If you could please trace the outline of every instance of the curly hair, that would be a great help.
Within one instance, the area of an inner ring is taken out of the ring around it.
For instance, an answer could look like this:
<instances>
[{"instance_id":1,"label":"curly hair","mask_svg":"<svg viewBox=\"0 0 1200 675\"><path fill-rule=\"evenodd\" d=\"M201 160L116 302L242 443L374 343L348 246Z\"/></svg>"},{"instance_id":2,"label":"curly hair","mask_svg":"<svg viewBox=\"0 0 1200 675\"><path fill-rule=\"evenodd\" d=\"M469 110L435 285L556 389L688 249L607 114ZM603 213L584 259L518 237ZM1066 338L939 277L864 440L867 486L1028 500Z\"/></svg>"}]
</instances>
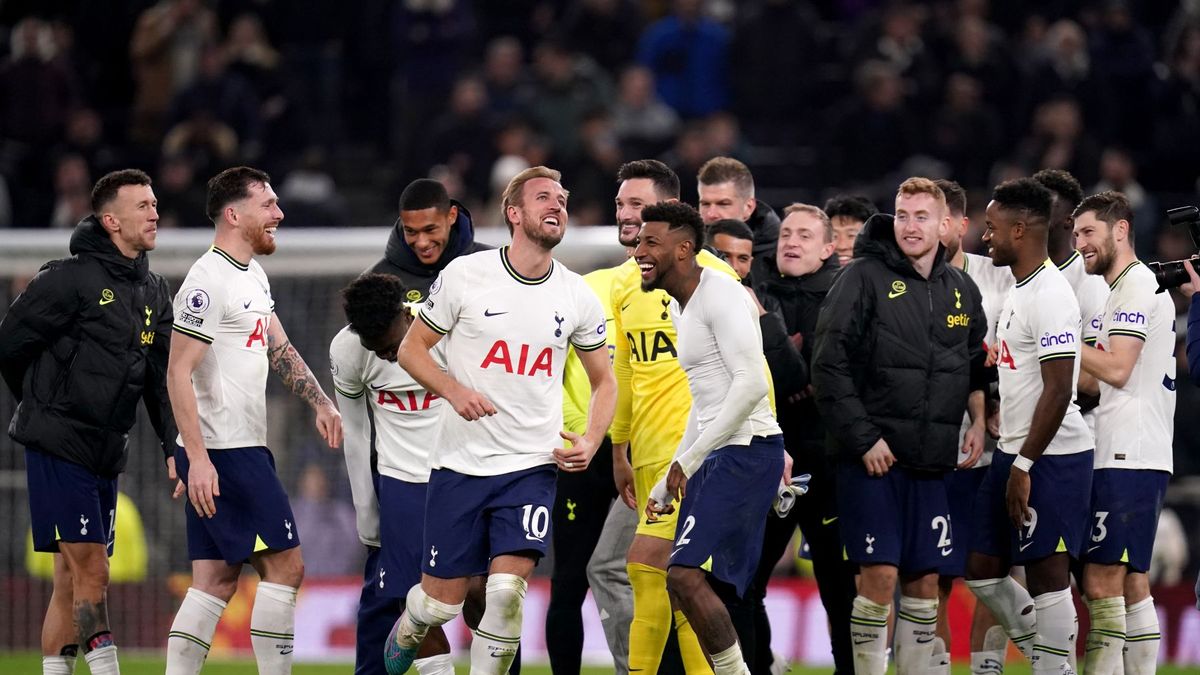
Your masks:
<instances>
[{"instance_id":1,"label":"curly hair","mask_svg":"<svg viewBox=\"0 0 1200 675\"><path fill-rule=\"evenodd\" d=\"M1042 184L1032 178L1020 178L1002 183L995 188L992 195L992 200L1005 209L1016 211L1025 211L1031 219L1030 224L1048 226L1053 198L1051 191Z\"/></svg>"},{"instance_id":2,"label":"curly hair","mask_svg":"<svg viewBox=\"0 0 1200 675\"><path fill-rule=\"evenodd\" d=\"M672 231L682 228L687 228L693 242L695 252L699 252L705 241L705 226L699 213L694 207L682 202L660 202L646 207L642 210L641 216L643 223L652 222L665 222Z\"/></svg>"},{"instance_id":3,"label":"curly hair","mask_svg":"<svg viewBox=\"0 0 1200 675\"><path fill-rule=\"evenodd\" d=\"M397 316L404 312L405 290L403 283L397 276L387 274L369 273L358 277L341 291L344 312L351 330L362 337L370 339L377 338L386 334L393 324Z\"/></svg>"}]
</instances>

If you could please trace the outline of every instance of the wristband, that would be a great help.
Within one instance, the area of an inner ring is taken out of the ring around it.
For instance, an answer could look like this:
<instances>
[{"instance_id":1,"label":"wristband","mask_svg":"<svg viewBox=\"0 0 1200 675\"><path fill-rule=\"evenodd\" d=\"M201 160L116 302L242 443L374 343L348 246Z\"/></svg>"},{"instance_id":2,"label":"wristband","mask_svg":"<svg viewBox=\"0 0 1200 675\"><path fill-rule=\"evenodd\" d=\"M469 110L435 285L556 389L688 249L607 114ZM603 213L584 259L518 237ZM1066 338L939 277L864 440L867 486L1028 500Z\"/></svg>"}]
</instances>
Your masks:
<instances>
[{"instance_id":1,"label":"wristband","mask_svg":"<svg viewBox=\"0 0 1200 675\"><path fill-rule=\"evenodd\" d=\"M1035 461L1019 454L1014 459L1012 466L1025 472L1029 473Z\"/></svg>"}]
</instances>

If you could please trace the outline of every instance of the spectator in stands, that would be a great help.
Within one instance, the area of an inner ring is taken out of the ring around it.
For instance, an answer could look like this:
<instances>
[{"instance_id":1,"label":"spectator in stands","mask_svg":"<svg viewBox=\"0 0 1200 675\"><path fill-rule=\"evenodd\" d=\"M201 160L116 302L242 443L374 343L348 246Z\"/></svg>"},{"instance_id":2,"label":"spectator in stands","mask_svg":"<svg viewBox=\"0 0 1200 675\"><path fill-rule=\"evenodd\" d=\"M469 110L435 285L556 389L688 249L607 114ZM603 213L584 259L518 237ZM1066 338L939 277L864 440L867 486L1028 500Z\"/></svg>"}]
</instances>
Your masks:
<instances>
[{"instance_id":1,"label":"spectator in stands","mask_svg":"<svg viewBox=\"0 0 1200 675\"><path fill-rule=\"evenodd\" d=\"M1137 251L1137 257L1144 260L1152 257L1157 231L1164 218L1154 197L1150 195L1137 179L1135 162L1130 152L1121 146L1110 146L1102 152L1099 169L1100 180L1087 194L1095 194L1106 191L1119 191L1127 197L1134 214L1133 222L1136 234L1134 240Z\"/></svg>"},{"instance_id":2,"label":"spectator in stands","mask_svg":"<svg viewBox=\"0 0 1200 675\"><path fill-rule=\"evenodd\" d=\"M752 3L736 15L730 47L730 69L733 74L731 109L737 114L750 137L760 144L780 144L800 139L812 117L813 106L809 105L817 84L816 66L821 58L816 33L816 18L808 3L785 0L769 0L762 3Z\"/></svg>"},{"instance_id":3,"label":"spectator in stands","mask_svg":"<svg viewBox=\"0 0 1200 675\"><path fill-rule=\"evenodd\" d=\"M21 143L34 150L47 148L61 136L69 114L79 97L74 75L54 58L58 49L52 27L40 19L31 17L21 20L12 28L10 57L0 63L0 137Z\"/></svg>"},{"instance_id":4,"label":"spectator in stands","mask_svg":"<svg viewBox=\"0 0 1200 675\"><path fill-rule=\"evenodd\" d=\"M699 211L706 225L722 219L734 219L743 221L754 234L753 255L759 257L773 253L778 239L780 219L768 203L756 199L754 180L749 168L743 162L727 157L716 157L704 163L697 174Z\"/></svg>"},{"instance_id":5,"label":"spectator in stands","mask_svg":"<svg viewBox=\"0 0 1200 675\"><path fill-rule=\"evenodd\" d=\"M1110 0L1103 4L1100 23L1093 32L1090 46L1097 70L1119 95L1125 101L1149 101L1153 96L1156 80L1154 69L1156 50L1148 31L1135 19L1127 0ZM1140 146L1151 138L1154 125L1153 109L1148 105L1115 105L1115 125L1112 130L1114 140L1132 147Z\"/></svg>"},{"instance_id":6,"label":"spectator in stands","mask_svg":"<svg viewBox=\"0 0 1200 675\"><path fill-rule=\"evenodd\" d=\"M581 156L583 149L579 141L577 130L585 115L597 109L604 109L612 99L612 85L606 73L599 69L591 59L572 51L564 40L549 38L538 44L534 54L534 83L522 101L522 109L549 138L557 162L570 164Z\"/></svg>"},{"instance_id":7,"label":"spectator in stands","mask_svg":"<svg viewBox=\"0 0 1200 675\"><path fill-rule=\"evenodd\" d=\"M327 471L317 463L311 463L301 472L297 497L291 502L297 530L303 534L306 543L305 572L309 578L350 576L356 574L361 562L361 546L358 541L355 515L352 504L333 496Z\"/></svg>"},{"instance_id":8,"label":"spectator in stands","mask_svg":"<svg viewBox=\"0 0 1200 675\"><path fill-rule=\"evenodd\" d=\"M1038 106L1056 97L1068 95L1080 102L1087 127L1103 137L1108 135L1113 125L1113 113L1116 103L1114 91L1103 75L1095 70L1084 30L1074 21L1062 19L1050 26L1046 33L1041 58L1035 61L1034 70L1026 80L1026 101L1016 129L1010 129L1010 134L1019 134L1033 119L1033 115Z\"/></svg>"},{"instance_id":9,"label":"spectator in stands","mask_svg":"<svg viewBox=\"0 0 1200 675\"><path fill-rule=\"evenodd\" d=\"M700 0L674 0L672 14L648 26L638 44L637 61L654 72L658 94L683 118L701 117L728 108L730 97L728 63L728 31L721 25L703 15Z\"/></svg>"},{"instance_id":10,"label":"spectator in stands","mask_svg":"<svg viewBox=\"0 0 1200 675\"><path fill-rule=\"evenodd\" d=\"M219 47L210 44L201 51L199 71L194 81L180 92L171 103L170 124L174 126L192 116L198 111L207 111L217 123L229 128L236 136L241 157L251 159L261 155L262 123L258 98L249 83L239 75L229 72L226 66L224 55Z\"/></svg>"},{"instance_id":11,"label":"spectator in stands","mask_svg":"<svg viewBox=\"0 0 1200 675\"><path fill-rule=\"evenodd\" d=\"M712 156L706 124L699 121L692 121L684 124L671 149L661 155L660 160L669 166L677 175L684 176L696 175L707 160ZM699 196L696 184L688 180L681 180L680 201L687 203L698 203Z\"/></svg>"},{"instance_id":12,"label":"spectator in stands","mask_svg":"<svg viewBox=\"0 0 1200 675\"><path fill-rule=\"evenodd\" d=\"M171 228L182 227L195 228L212 227L212 223L205 215L205 190L195 181L195 170L186 156L166 156L162 161L159 169L156 196L158 198L159 228Z\"/></svg>"},{"instance_id":13,"label":"spectator in stands","mask_svg":"<svg viewBox=\"0 0 1200 675\"><path fill-rule=\"evenodd\" d=\"M561 25L570 44L581 53L588 54L602 67L610 73L616 73L631 60L640 29L638 4L632 0L580 0L567 4Z\"/></svg>"},{"instance_id":14,"label":"spectator in stands","mask_svg":"<svg viewBox=\"0 0 1200 675\"><path fill-rule=\"evenodd\" d=\"M867 219L879 211L867 197L860 195L836 195L826 202L823 210L831 221L836 258L840 268L844 267L853 257L855 241Z\"/></svg>"},{"instance_id":15,"label":"spectator in stands","mask_svg":"<svg viewBox=\"0 0 1200 675\"><path fill-rule=\"evenodd\" d=\"M679 128L679 118L673 109L662 101L656 94L653 73L646 67L632 64L623 70L620 77L617 98L613 109L614 127L621 144L623 153L627 156L650 156L659 154L669 147Z\"/></svg>"},{"instance_id":16,"label":"spectator in stands","mask_svg":"<svg viewBox=\"0 0 1200 675\"><path fill-rule=\"evenodd\" d=\"M482 72L486 85L490 112L495 115L508 115L517 109L522 89L528 85L529 78L525 68L522 48L519 41L509 36L501 36L488 43L482 68Z\"/></svg>"},{"instance_id":17,"label":"spectator in stands","mask_svg":"<svg viewBox=\"0 0 1200 675\"><path fill-rule=\"evenodd\" d=\"M1016 154L1017 159L1027 170L1054 169L1066 170L1085 184L1093 184L1097 179L1097 171L1100 155L1099 148L1084 128L1079 103L1071 97L1061 96L1043 103L1037 110L1031 133L1019 144Z\"/></svg>"},{"instance_id":18,"label":"spectator in stands","mask_svg":"<svg viewBox=\"0 0 1200 675\"><path fill-rule=\"evenodd\" d=\"M56 164L54 181L55 193L55 203L50 223L50 227L60 229L73 227L91 213L91 183L89 169L85 160L78 154L69 154L59 158Z\"/></svg>"},{"instance_id":19,"label":"spectator in stands","mask_svg":"<svg viewBox=\"0 0 1200 675\"><path fill-rule=\"evenodd\" d=\"M133 109L131 137L141 144L157 143L165 127L168 108L173 97L192 82L199 70L200 55L204 48L215 40L218 28L215 13L201 0L161 0L141 13L137 20L129 46L136 87Z\"/></svg>"},{"instance_id":20,"label":"spectator in stands","mask_svg":"<svg viewBox=\"0 0 1200 675\"><path fill-rule=\"evenodd\" d=\"M876 29L868 33L868 37L857 49L853 59L855 63L872 62L882 62L891 67L902 80L911 97L920 103L930 101L936 92L940 76L936 59L927 47L922 37L922 24L925 14L924 8L913 4L897 3L887 6Z\"/></svg>"},{"instance_id":21,"label":"spectator in stands","mask_svg":"<svg viewBox=\"0 0 1200 675\"><path fill-rule=\"evenodd\" d=\"M186 155L201 175L209 175L215 173L219 166L228 165L236 159L238 152L238 139L236 133L226 125L215 119L211 111L205 108L200 108L192 111L188 117L170 129L162 141L161 153L165 156Z\"/></svg>"},{"instance_id":22,"label":"spectator in stands","mask_svg":"<svg viewBox=\"0 0 1200 675\"><path fill-rule=\"evenodd\" d=\"M1200 117L1195 111L1200 108L1200 19L1183 26L1173 44L1169 44L1167 62L1170 69L1158 96L1156 134L1154 143L1155 159L1151 166L1160 189L1183 192L1200 190L1200 173L1193 148L1200 147Z\"/></svg>"},{"instance_id":23,"label":"spectator in stands","mask_svg":"<svg viewBox=\"0 0 1200 675\"><path fill-rule=\"evenodd\" d=\"M867 61L855 71L855 98L834 105L828 143L823 152L833 184L841 185L853 182L874 182L894 171L920 146L919 129L910 111L906 108L905 87L898 68L885 61Z\"/></svg>"},{"instance_id":24,"label":"spectator in stands","mask_svg":"<svg viewBox=\"0 0 1200 675\"><path fill-rule=\"evenodd\" d=\"M295 225L301 226L334 228L343 226L346 203L338 193L336 183L326 166L325 154L315 145L307 150L297 166L287 174L280 184L279 196L289 207L288 215Z\"/></svg>"},{"instance_id":25,"label":"spectator in stands","mask_svg":"<svg viewBox=\"0 0 1200 675\"><path fill-rule=\"evenodd\" d=\"M433 120L425 135L428 144L424 155L423 170L435 164L446 164L452 166L457 173L462 176L466 187L471 194L482 194L486 191L488 175L494 156L493 144L494 130L487 115L488 109L487 89L483 80L476 75L464 75L455 81L450 97L447 110Z\"/></svg>"},{"instance_id":26,"label":"spectator in stands","mask_svg":"<svg viewBox=\"0 0 1200 675\"><path fill-rule=\"evenodd\" d=\"M985 102L982 84L973 77L962 73L954 73L946 79L944 104L935 112L930 123L930 139L925 151L950 164L952 174L967 186L983 186L987 184L989 172L1003 146L1003 126L1001 117L995 109Z\"/></svg>"}]
</instances>

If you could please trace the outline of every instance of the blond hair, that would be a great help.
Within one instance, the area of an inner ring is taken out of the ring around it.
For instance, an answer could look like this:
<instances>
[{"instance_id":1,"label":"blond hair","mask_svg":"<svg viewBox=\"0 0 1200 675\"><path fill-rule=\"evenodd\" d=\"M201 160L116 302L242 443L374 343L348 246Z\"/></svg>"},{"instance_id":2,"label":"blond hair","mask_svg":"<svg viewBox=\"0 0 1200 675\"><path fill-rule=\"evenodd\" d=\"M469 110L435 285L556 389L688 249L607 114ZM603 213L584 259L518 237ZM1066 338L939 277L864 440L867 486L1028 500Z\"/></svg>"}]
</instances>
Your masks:
<instances>
[{"instance_id":1,"label":"blond hair","mask_svg":"<svg viewBox=\"0 0 1200 675\"><path fill-rule=\"evenodd\" d=\"M809 215L821 221L825 244L833 241L833 231L830 217L823 210L816 206L803 203L792 203L784 209L784 219L793 214L800 213Z\"/></svg>"},{"instance_id":2,"label":"blond hair","mask_svg":"<svg viewBox=\"0 0 1200 675\"><path fill-rule=\"evenodd\" d=\"M525 169L512 178L502 194L502 215L511 235L514 227L507 214L507 209L511 206L519 207L523 205L523 186L531 180L539 178L547 178L561 184L561 172L542 166L536 166ZM569 192L564 189L564 194L569 196Z\"/></svg>"},{"instance_id":3,"label":"blond hair","mask_svg":"<svg viewBox=\"0 0 1200 675\"><path fill-rule=\"evenodd\" d=\"M910 177L899 186L897 193L897 197L902 196L913 196L921 194L927 194L933 197L938 203L942 210L943 217L948 213L947 203L945 193L933 180L923 177Z\"/></svg>"}]
</instances>

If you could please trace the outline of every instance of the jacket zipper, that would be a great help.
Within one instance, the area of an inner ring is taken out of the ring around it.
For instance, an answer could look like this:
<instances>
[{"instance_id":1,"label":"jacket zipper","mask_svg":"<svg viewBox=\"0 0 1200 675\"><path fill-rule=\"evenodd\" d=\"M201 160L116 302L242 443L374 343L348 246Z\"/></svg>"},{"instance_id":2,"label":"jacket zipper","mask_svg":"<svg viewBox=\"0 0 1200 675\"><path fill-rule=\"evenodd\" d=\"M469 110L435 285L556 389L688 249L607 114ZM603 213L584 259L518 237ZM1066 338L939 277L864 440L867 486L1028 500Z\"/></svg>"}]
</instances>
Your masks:
<instances>
[{"instance_id":1,"label":"jacket zipper","mask_svg":"<svg viewBox=\"0 0 1200 675\"><path fill-rule=\"evenodd\" d=\"M935 350L934 347L934 304L932 294L932 283L927 279L925 283L927 291L929 313L927 318L929 354L927 362L926 373L926 387L930 386L933 371ZM927 395L925 398L925 406L921 431L923 436L927 437L929 426L930 409L929 396L931 392L927 391Z\"/></svg>"}]
</instances>

